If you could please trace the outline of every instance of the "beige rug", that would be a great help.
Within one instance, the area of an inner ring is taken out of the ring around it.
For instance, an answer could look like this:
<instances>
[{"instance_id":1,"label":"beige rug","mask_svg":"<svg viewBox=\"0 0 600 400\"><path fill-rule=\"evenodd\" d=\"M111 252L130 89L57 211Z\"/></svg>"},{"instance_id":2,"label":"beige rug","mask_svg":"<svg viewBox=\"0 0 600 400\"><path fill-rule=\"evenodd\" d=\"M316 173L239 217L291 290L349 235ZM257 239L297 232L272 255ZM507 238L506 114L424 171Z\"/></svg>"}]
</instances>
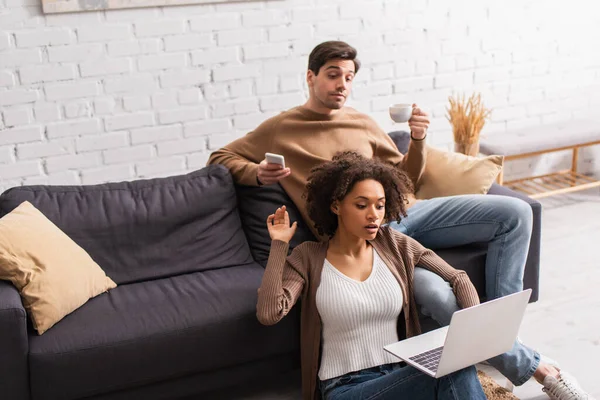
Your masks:
<instances>
[{"instance_id":1,"label":"beige rug","mask_svg":"<svg viewBox=\"0 0 600 400\"><path fill-rule=\"evenodd\" d=\"M494 380L488 375L481 371L478 371L478 377L480 381L483 388L485 394L488 400L519 400L519 398L509 391L501 386Z\"/></svg>"}]
</instances>

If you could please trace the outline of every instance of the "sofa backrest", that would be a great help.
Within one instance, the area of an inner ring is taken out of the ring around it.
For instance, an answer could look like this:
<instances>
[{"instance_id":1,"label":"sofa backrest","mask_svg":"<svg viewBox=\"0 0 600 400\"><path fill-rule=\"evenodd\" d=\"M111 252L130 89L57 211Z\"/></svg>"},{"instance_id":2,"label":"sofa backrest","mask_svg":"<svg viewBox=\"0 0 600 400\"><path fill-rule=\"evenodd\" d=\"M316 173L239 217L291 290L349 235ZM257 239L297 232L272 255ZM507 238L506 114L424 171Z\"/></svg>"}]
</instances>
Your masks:
<instances>
[{"instance_id":1,"label":"sofa backrest","mask_svg":"<svg viewBox=\"0 0 600 400\"><path fill-rule=\"evenodd\" d=\"M289 253L295 247L305 241L314 241L316 240L309 227L303 220L300 212L281 186L277 184L260 187L251 187L236 185L236 189L238 197L238 205L243 227L250 247L253 258L264 267L267 262L270 249L271 241L266 222L268 216L276 211L277 208L285 205L288 212L291 222L298 222L296 233L289 243Z\"/></svg>"},{"instance_id":2,"label":"sofa backrest","mask_svg":"<svg viewBox=\"0 0 600 400\"><path fill-rule=\"evenodd\" d=\"M405 154L407 153L410 142L410 132L404 131L393 131L388 133L391 138L398 149L400 153Z\"/></svg>"},{"instance_id":3,"label":"sofa backrest","mask_svg":"<svg viewBox=\"0 0 600 400\"><path fill-rule=\"evenodd\" d=\"M117 284L136 282L193 272L251 263L252 259L236 207L237 203L232 177L224 166L210 166L186 175L155 179L85 186L26 186L9 189L0 196L0 216L9 212L25 200L29 201L86 251Z\"/></svg>"}]
</instances>

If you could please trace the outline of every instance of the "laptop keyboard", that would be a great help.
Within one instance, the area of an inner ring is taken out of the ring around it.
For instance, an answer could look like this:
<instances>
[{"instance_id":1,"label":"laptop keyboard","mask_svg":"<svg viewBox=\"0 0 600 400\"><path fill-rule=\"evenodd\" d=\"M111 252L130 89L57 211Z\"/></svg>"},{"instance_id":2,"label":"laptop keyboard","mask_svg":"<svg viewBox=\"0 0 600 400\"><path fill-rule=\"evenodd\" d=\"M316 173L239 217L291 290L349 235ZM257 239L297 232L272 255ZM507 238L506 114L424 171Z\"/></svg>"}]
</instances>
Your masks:
<instances>
[{"instance_id":1,"label":"laptop keyboard","mask_svg":"<svg viewBox=\"0 0 600 400\"><path fill-rule=\"evenodd\" d=\"M442 352L443 346L419 354L409 358L409 359L433 372L436 372L438 367Z\"/></svg>"}]
</instances>

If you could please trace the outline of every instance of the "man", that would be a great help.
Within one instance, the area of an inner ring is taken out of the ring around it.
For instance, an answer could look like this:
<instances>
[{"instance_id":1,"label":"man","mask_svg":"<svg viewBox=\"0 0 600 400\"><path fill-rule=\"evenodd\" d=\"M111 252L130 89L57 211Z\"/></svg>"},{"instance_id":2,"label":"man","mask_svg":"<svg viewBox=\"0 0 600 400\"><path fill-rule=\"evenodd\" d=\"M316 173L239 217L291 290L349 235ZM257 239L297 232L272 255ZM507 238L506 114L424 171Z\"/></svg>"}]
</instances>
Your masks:
<instances>
[{"instance_id":1,"label":"man","mask_svg":"<svg viewBox=\"0 0 600 400\"><path fill-rule=\"evenodd\" d=\"M269 185L279 182L316 234L308 215L302 196L311 167L331 158L337 151L354 150L368 157L378 157L393 163L406 171L416 186L425 167L425 139L429 123L428 116L415 105L410 121L411 141L406 156L399 153L390 137L368 116L344 105L351 91L354 78L360 67L354 48L343 42L332 41L319 44L310 54L306 79L309 90L309 99L304 105L296 107L267 120L247 135L214 152L209 159L209 164L222 164L229 168L237 183L253 186ZM408 216L399 223L391 223L394 228L416 239L426 247L436 249L480 242L489 242L486 264L486 293L489 300L522 290L523 270L528 250L532 226L532 216L530 206L518 199L500 196L465 195L418 201L412 196L409 200ZM544 390L552 399L590 399L569 376L548 363L540 361L540 354L517 341L512 350L488 361L516 385L522 385L533 376L544 385ZM430 315L442 325L447 325L458 306L449 284L436 275L418 267L415 271L415 297L424 314ZM275 164L268 164L264 158L266 152L281 154L285 157L287 169ZM572 392L573 397L563 397Z\"/></svg>"}]
</instances>

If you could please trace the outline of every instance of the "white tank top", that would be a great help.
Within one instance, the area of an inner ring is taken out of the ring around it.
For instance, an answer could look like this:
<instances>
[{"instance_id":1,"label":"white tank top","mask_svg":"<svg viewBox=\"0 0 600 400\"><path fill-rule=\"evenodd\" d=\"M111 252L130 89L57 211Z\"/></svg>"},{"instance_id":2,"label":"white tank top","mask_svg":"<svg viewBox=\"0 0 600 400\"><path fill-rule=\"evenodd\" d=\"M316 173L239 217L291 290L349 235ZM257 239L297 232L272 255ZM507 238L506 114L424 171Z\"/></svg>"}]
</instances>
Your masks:
<instances>
[{"instance_id":1,"label":"white tank top","mask_svg":"<svg viewBox=\"0 0 600 400\"><path fill-rule=\"evenodd\" d=\"M398 341L397 326L398 318L402 310L403 296L399 283L374 249L372 272L364 282L357 281L341 273L326 259L324 263L320 284L316 293L316 305L322 321L322 357L318 376L320 380L327 380L347 373L385 364L398 362L399 360L385 351L384 346Z\"/></svg>"}]
</instances>

